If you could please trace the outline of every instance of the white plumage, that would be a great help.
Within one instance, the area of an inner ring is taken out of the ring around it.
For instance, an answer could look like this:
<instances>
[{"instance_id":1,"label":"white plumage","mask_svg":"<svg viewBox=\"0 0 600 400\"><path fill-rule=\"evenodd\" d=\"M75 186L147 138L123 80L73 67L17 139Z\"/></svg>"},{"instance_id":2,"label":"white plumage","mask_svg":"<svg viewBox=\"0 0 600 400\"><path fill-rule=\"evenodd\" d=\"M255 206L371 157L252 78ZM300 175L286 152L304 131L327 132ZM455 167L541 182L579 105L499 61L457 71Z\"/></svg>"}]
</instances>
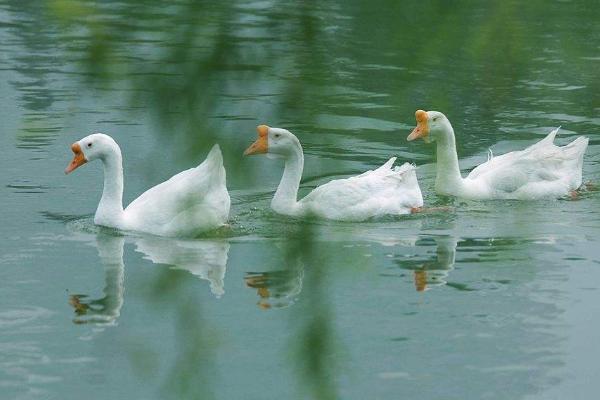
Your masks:
<instances>
[{"instance_id":1,"label":"white plumage","mask_svg":"<svg viewBox=\"0 0 600 400\"><path fill-rule=\"evenodd\" d=\"M88 161L100 159L104 166L104 191L94 218L96 224L115 228L149 233L162 236L187 237L222 226L227 222L230 206L230 199L226 186L226 175L219 146L215 145L209 153L205 161L198 166L179 173L168 180L148 190L136 199L126 208L122 208L123 182L122 160L120 148L110 136L102 134L92 134L73 144L72 148L76 155L72 164L78 159L83 159L78 165L67 167L67 173Z\"/></svg>"},{"instance_id":2,"label":"white plumage","mask_svg":"<svg viewBox=\"0 0 600 400\"><path fill-rule=\"evenodd\" d=\"M553 142L559 129L555 129L540 141L521 151L515 151L494 157L473 169L466 179L469 184L485 188L488 196L495 198L523 199L554 198L564 196L580 187L582 183L582 172L583 156L589 140L584 137L579 137L572 142L562 147L556 146Z\"/></svg>"},{"instance_id":3,"label":"white plumage","mask_svg":"<svg viewBox=\"0 0 600 400\"><path fill-rule=\"evenodd\" d=\"M266 153L272 157L285 159L285 167L283 176L271 204L272 208L278 213L295 216L314 216L333 220L352 221L360 221L380 216L407 214L423 205L422 195L416 178L415 167L407 163L399 167L393 167L396 158L394 157L377 169L350 178L334 180L316 188L301 200L296 200L303 167L303 155L302 148L296 136L284 129L272 128L263 125L258 128L259 138L244 154Z\"/></svg>"},{"instance_id":4,"label":"white plumage","mask_svg":"<svg viewBox=\"0 0 600 400\"><path fill-rule=\"evenodd\" d=\"M149 189L132 202L125 210L126 219L133 230L142 230L164 236L189 236L202 231L219 227L225 224L228 218L230 206L230 199L226 186L226 176L221 152L218 145L214 145L204 162L198 166L181 172L162 183Z\"/></svg>"},{"instance_id":5,"label":"white plumage","mask_svg":"<svg viewBox=\"0 0 600 400\"><path fill-rule=\"evenodd\" d=\"M588 144L587 137L579 137L567 145L560 147L555 145L554 141L558 128L549 133L545 138L523 150L511 152L495 157L490 150L487 162L477 166L464 180L460 175L453 128L447 118L441 112L418 110L416 114L418 123L408 139L412 140L419 137L437 142L437 173L435 187L437 193L465 198L482 200L487 199L507 199L530 200L546 198L558 198L568 195L582 185L583 157Z\"/></svg>"},{"instance_id":6,"label":"white plumage","mask_svg":"<svg viewBox=\"0 0 600 400\"><path fill-rule=\"evenodd\" d=\"M417 180L414 166L406 163L399 167L392 167L397 157L393 157L380 167L350 178L334 180L316 188L298 202L302 214L311 214L328 219L339 220L351 220L358 221L380 216L409 214L411 210L423 206L422 195Z\"/></svg>"}]
</instances>

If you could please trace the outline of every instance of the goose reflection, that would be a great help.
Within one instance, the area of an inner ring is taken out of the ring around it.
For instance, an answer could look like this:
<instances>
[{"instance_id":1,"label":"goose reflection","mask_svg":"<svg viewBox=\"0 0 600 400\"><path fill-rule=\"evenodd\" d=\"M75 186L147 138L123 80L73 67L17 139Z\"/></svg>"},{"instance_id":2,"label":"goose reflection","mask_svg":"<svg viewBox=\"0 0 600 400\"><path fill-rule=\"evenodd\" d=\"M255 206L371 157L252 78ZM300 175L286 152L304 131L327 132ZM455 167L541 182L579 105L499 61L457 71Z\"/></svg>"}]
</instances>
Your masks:
<instances>
[{"instance_id":1,"label":"goose reflection","mask_svg":"<svg viewBox=\"0 0 600 400\"><path fill-rule=\"evenodd\" d=\"M295 267L285 270L280 270L265 272L247 272L244 278L245 284L250 288L256 289L259 299L257 304L261 309L280 308L284 308L294 304L302 290L302 286L304 274L304 269L301 264Z\"/></svg>"},{"instance_id":2,"label":"goose reflection","mask_svg":"<svg viewBox=\"0 0 600 400\"><path fill-rule=\"evenodd\" d=\"M105 281L103 291L103 296L99 298L92 298L84 294L70 294L68 300L76 315L72 322L79 324L90 323L97 325L115 325L124 302L124 273L125 267L123 258L125 242L133 241L136 251L143 254L143 258L157 264L167 264L173 269L185 270L198 277L209 282L211 292L218 298L224 294L224 280L230 243L219 240L177 240L154 237L127 237L104 233L97 233L91 241L90 235L78 233L75 239L88 242L97 248L101 264L104 268Z\"/></svg>"},{"instance_id":3,"label":"goose reflection","mask_svg":"<svg viewBox=\"0 0 600 400\"><path fill-rule=\"evenodd\" d=\"M87 295L77 294L69 295L69 303L74 309L76 316L73 320L74 323L93 323L99 325L110 325L115 324L120 314L124 299L124 269L123 256L125 237L114 236L103 234L98 234L95 239L95 245L98 251L99 257L104 269L105 279L105 283L103 291L104 296L97 299L90 299Z\"/></svg>"},{"instance_id":4,"label":"goose reflection","mask_svg":"<svg viewBox=\"0 0 600 400\"><path fill-rule=\"evenodd\" d=\"M447 284L446 280L449 274L454 268L456 249L458 240L451 236L438 236L432 238L436 244L435 258L424 262L423 260L404 260L398 262L400 267L404 269L408 269L413 271L414 284L417 291L422 292L438 286L442 286Z\"/></svg>"},{"instance_id":5,"label":"goose reflection","mask_svg":"<svg viewBox=\"0 0 600 400\"><path fill-rule=\"evenodd\" d=\"M230 246L228 242L216 240L177 240L150 236L135 239L136 251L144 254L143 258L151 261L156 264L167 264L173 269L185 270L201 279L209 282L211 291L218 299L225 293L224 281L229 250Z\"/></svg>"}]
</instances>

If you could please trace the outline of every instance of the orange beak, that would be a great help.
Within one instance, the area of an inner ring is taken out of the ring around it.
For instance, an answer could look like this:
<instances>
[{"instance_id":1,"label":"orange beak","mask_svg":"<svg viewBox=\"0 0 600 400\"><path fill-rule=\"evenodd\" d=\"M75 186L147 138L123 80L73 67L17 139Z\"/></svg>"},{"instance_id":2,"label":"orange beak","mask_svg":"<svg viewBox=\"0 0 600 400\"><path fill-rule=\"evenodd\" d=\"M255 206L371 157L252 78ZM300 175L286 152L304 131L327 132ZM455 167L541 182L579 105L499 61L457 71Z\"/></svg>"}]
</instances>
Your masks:
<instances>
[{"instance_id":1,"label":"orange beak","mask_svg":"<svg viewBox=\"0 0 600 400\"><path fill-rule=\"evenodd\" d=\"M74 154L74 157L70 164L69 164L65 170L65 174L68 174L80 166L86 163L87 162L79 144L79 143L76 142L72 144L71 148Z\"/></svg>"},{"instance_id":2,"label":"orange beak","mask_svg":"<svg viewBox=\"0 0 600 400\"><path fill-rule=\"evenodd\" d=\"M268 149L268 131L269 127L266 125L259 125L257 128L258 135L258 139L250 146L244 151L244 155L262 154L267 153Z\"/></svg>"},{"instance_id":3,"label":"orange beak","mask_svg":"<svg viewBox=\"0 0 600 400\"><path fill-rule=\"evenodd\" d=\"M427 272L424 270L415 270L414 273L414 281L415 287L418 292L422 292L426 290L427 290Z\"/></svg>"},{"instance_id":4,"label":"orange beak","mask_svg":"<svg viewBox=\"0 0 600 400\"><path fill-rule=\"evenodd\" d=\"M407 138L408 142L416 139L421 138L425 139L429 135L428 119L428 115L426 111L420 110L415 111L415 117L417 122L417 126L413 130Z\"/></svg>"}]
</instances>

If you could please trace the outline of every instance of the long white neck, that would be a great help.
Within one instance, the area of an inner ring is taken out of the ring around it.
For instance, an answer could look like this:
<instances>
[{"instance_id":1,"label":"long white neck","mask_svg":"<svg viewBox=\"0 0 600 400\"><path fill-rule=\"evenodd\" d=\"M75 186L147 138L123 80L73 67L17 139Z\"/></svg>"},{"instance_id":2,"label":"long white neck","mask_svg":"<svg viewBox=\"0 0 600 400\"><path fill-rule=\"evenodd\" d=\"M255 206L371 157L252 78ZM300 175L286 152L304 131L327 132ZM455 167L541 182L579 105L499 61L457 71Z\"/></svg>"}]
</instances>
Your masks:
<instances>
[{"instance_id":1,"label":"long white neck","mask_svg":"<svg viewBox=\"0 0 600 400\"><path fill-rule=\"evenodd\" d=\"M123 177L122 158L120 150L118 147L104 157L102 159L104 170L104 187L102 196L95 215L94 222L99 225L118 228L122 228L123 220L123 207L122 203L123 191Z\"/></svg>"},{"instance_id":2,"label":"long white neck","mask_svg":"<svg viewBox=\"0 0 600 400\"><path fill-rule=\"evenodd\" d=\"M297 196L303 169L304 159L302 149L299 145L298 148L294 147L291 153L285 160L285 166L283 175L270 206L278 213L290 215L297 215L300 211L300 207L297 200Z\"/></svg>"},{"instance_id":3,"label":"long white neck","mask_svg":"<svg viewBox=\"0 0 600 400\"><path fill-rule=\"evenodd\" d=\"M100 301L103 308L98 311L98 320L103 320L103 322L110 323L116 321L120 314L124 299L124 264L123 259L124 241L124 237L111 237L97 236L96 241L100 258L105 270L105 277L104 298Z\"/></svg>"},{"instance_id":4,"label":"long white neck","mask_svg":"<svg viewBox=\"0 0 600 400\"><path fill-rule=\"evenodd\" d=\"M441 194L453 195L464 188L464 181L460 173L454 133L452 126L449 123L444 133L437 138L437 171L435 185L436 191Z\"/></svg>"}]
</instances>

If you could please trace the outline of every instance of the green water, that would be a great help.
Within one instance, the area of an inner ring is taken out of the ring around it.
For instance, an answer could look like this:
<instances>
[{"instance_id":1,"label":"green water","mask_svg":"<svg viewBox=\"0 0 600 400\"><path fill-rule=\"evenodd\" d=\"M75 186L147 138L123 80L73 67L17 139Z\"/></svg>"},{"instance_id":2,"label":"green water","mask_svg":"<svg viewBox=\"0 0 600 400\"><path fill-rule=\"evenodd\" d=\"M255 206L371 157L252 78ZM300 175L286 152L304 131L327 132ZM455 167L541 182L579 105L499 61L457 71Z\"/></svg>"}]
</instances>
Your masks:
<instances>
[{"instance_id":1,"label":"green water","mask_svg":"<svg viewBox=\"0 0 600 400\"><path fill-rule=\"evenodd\" d=\"M274 1L174 2L128 1L92 3L55 0L45 3L0 1L0 304L0 397L8 399L502 399L591 399L600 388L598 333L600 329L600 199L595 191L583 192L577 200L469 202L434 195L434 147L406 141L417 108L442 110L454 124L463 173L486 159L488 147L497 154L529 146L560 124L562 145L583 134L591 138L584 162L584 179L600 185L600 14L596 2L446 2ZM231 227L190 242L127 234L95 228L91 220L102 190L101 166L92 162L65 177L72 142L96 130L110 134L120 143L124 155L125 203L179 171L200 163L214 141L222 146L232 202ZM357 224L294 220L271 213L269 203L283 170L279 162L258 157L244 159L240 153L254 140L259 123L291 129L303 143L306 159L301 194L331 179L355 174L381 165L391 156L416 163L426 204L447 210Z\"/></svg>"}]
</instances>

